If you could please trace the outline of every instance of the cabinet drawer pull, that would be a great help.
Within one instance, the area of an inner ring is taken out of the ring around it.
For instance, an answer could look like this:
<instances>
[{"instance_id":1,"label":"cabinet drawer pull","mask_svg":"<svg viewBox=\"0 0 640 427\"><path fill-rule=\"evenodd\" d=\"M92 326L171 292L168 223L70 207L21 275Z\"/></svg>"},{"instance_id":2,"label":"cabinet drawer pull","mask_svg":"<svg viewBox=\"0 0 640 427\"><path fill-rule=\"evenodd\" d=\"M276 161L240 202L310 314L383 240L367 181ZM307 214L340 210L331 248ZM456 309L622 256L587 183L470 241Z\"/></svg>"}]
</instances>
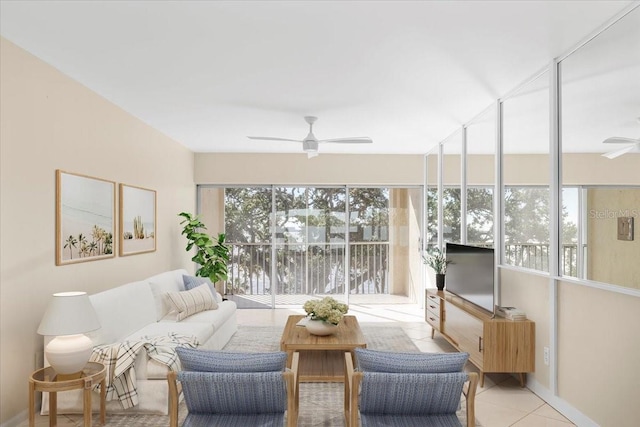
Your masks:
<instances>
[{"instance_id":1,"label":"cabinet drawer pull","mask_svg":"<svg viewBox=\"0 0 640 427\"><path fill-rule=\"evenodd\" d=\"M433 317L429 317L430 320L435 322L436 319Z\"/></svg>"},{"instance_id":2,"label":"cabinet drawer pull","mask_svg":"<svg viewBox=\"0 0 640 427\"><path fill-rule=\"evenodd\" d=\"M482 352L482 337L478 337L478 351L481 352Z\"/></svg>"},{"instance_id":3,"label":"cabinet drawer pull","mask_svg":"<svg viewBox=\"0 0 640 427\"><path fill-rule=\"evenodd\" d=\"M430 305L428 306L432 309L436 309L436 306L432 305Z\"/></svg>"}]
</instances>

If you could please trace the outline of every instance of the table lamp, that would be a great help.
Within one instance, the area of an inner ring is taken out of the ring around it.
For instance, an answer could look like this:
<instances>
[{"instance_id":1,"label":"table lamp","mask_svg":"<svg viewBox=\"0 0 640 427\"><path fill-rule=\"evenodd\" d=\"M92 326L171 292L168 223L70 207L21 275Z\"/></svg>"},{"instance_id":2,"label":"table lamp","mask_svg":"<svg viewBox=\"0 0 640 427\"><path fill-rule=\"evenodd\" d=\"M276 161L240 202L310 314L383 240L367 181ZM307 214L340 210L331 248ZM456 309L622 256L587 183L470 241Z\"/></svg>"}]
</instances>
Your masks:
<instances>
[{"instance_id":1,"label":"table lamp","mask_svg":"<svg viewBox=\"0 0 640 427\"><path fill-rule=\"evenodd\" d=\"M45 346L45 356L56 373L66 375L78 373L84 368L91 355L93 343L84 333L95 330L101 327L96 313L86 292L64 292L54 294L47 308L37 331L39 335L56 336Z\"/></svg>"}]
</instances>

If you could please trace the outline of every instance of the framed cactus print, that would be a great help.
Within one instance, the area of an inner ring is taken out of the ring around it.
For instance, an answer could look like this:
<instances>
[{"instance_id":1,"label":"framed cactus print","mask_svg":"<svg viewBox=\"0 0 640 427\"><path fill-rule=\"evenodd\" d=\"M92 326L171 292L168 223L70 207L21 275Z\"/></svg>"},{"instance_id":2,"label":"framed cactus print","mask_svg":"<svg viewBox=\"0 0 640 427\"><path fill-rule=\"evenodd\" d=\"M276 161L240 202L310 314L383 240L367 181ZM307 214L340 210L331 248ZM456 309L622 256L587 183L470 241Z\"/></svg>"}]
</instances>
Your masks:
<instances>
[{"instance_id":1,"label":"framed cactus print","mask_svg":"<svg viewBox=\"0 0 640 427\"><path fill-rule=\"evenodd\" d=\"M115 194L116 186L115 182L78 174L56 170L56 265L61 265L110 258L115 256Z\"/></svg>"},{"instance_id":2,"label":"framed cactus print","mask_svg":"<svg viewBox=\"0 0 640 427\"><path fill-rule=\"evenodd\" d=\"M156 251L156 191L152 190L128 185L120 184L119 189L119 206L120 210L119 221L119 240L120 256L125 256Z\"/></svg>"}]
</instances>

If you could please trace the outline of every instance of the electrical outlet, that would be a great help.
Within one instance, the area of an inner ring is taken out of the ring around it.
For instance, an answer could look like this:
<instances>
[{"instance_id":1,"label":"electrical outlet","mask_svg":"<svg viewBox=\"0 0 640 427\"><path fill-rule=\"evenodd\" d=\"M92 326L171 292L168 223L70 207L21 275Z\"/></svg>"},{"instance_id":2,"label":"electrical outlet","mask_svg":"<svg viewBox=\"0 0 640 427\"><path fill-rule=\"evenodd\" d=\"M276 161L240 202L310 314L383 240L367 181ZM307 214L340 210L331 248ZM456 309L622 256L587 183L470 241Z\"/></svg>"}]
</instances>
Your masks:
<instances>
[{"instance_id":1,"label":"electrical outlet","mask_svg":"<svg viewBox=\"0 0 640 427\"><path fill-rule=\"evenodd\" d=\"M544 347L544 363L545 365L549 365L550 361L550 351L549 347Z\"/></svg>"}]
</instances>

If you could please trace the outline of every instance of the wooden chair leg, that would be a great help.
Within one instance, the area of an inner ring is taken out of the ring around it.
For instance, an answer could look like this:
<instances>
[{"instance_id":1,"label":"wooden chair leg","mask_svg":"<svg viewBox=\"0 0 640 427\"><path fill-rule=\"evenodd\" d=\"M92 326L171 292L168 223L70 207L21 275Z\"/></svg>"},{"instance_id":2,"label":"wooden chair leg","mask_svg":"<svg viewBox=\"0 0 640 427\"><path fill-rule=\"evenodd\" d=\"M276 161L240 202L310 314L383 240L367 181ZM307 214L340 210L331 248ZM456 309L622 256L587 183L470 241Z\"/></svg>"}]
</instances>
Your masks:
<instances>
[{"instance_id":1,"label":"wooden chair leg","mask_svg":"<svg viewBox=\"0 0 640 427\"><path fill-rule=\"evenodd\" d=\"M478 381L478 374L474 372L468 374L469 378L469 381L466 387L466 392L464 392L466 400L467 427L475 427L475 397L477 389Z\"/></svg>"},{"instance_id":2,"label":"wooden chair leg","mask_svg":"<svg viewBox=\"0 0 640 427\"><path fill-rule=\"evenodd\" d=\"M179 397L179 393L177 381L177 373L174 371L170 371L167 376L168 383L169 387L169 406L168 410L169 414L170 427L178 427L178 415Z\"/></svg>"}]
</instances>

